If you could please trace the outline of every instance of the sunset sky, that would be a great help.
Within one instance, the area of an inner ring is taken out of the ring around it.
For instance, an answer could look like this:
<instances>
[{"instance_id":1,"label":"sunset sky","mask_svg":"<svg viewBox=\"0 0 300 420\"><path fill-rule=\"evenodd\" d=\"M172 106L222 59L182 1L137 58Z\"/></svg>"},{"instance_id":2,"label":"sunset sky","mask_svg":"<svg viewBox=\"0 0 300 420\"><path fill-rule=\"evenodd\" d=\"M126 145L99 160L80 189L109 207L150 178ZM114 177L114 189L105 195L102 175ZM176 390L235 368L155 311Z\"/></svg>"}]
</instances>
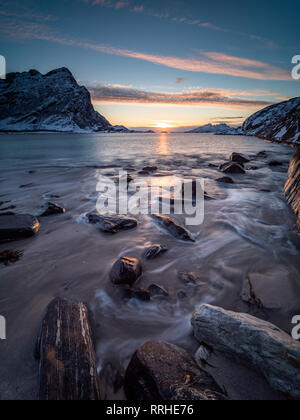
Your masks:
<instances>
[{"instance_id":1,"label":"sunset sky","mask_svg":"<svg viewBox=\"0 0 300 420\"><path fill-rule=\"evenodd\" d=\"M0 54L6 56L8 71L26 71L33 68L45 73L55 68L66 66L70 69L78 81L91 91L94 105L111 123L131 127L154 127L166 128L198 126L209 122L214 123L224 122L237 125L253 112L269 104L300 95L300 82L291 79L292 57L300 54L300 39L299 35L300 5L299 0L228 1L160 0L58 0L47 1L31 0L0 1Z\"/></svg>"}]
</instances>

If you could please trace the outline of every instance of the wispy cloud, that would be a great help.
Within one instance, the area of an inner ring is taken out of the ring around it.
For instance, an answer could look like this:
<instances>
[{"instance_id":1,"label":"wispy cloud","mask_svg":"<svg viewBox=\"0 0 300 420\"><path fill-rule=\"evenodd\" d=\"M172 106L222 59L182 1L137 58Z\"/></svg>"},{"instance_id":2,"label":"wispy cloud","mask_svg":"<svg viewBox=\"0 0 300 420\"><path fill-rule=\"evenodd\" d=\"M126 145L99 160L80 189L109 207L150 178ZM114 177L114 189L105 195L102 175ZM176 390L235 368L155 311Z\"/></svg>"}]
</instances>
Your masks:
<instances>
[{"instance_id":1,"label":"wispy cloud","mask_svg":"<svg viewBox=\"0 0 300 420\"><path fill-rule=\"evenodd\" d=\"M291 80L290 75L288 71L268 64L263 62L228 55L214 52L196 52L196 54L185 58L173 56L152 54L105 45L81 41L63 37L52 34L50 28L42 24L32 20L24 20L20 21L11 16L1 20L0 34L13 38L46 40L64 45L79 47L96 51L102 53L130 58L149 62L154 64L185 71L224 75L254 79L261 80Z\"/></svg>"},{"instance_id":2,"label":"wispy cloud","mask_svg":"<svg viewBox=\"0 0 300 420\"><path fill-rule=\"evenodd\" d=\"M160 19L167 19L171 21L193 26L196 26L200 28L205 28L213 31L217 31L221 32L234 34L240 36L245 37L258 43L259 47L263 47L269 49L275 49L280 48L274 41L256 34L250 34L219 26L212 22L203 21L199 19L192 18L192 19L185 16L175 16L170 13L172 12L163 12L153 11L153 8L149 8L142 4L133 4L133 2L122 0L81 0L87 3L89 3L93 6L99 5L103 7L110 8L117 10L127 8L132 12L145 14L145 15Z\"/></svg>"},{"instance_id":3,"label":"wispy cloud","mask_svg":"<svg viewBox=\"0 0 300 420\"><path fill-rule=\"evenodd\" d=\"M99 85L89 89L91 93L93 101L96 104L114 103L133 104L153 104L176 105L184 106L193 105L219 105L223 107L255 108L269 105L273 102L266 101L262 101L251 99L240 98L227 95L227 91L217 90L186 91L179 93L170 93L152 92L119 85Z\"/></svg>"}]
</instances>

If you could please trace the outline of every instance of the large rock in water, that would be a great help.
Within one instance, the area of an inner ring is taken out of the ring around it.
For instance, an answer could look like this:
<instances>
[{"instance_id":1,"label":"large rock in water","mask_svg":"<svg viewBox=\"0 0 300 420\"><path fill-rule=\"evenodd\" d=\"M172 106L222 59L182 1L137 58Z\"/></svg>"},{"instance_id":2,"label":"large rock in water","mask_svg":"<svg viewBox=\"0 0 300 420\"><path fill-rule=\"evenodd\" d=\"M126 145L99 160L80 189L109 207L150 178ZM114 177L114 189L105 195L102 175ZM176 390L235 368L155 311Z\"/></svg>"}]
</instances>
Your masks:
<instances>
[{"instance_id":1,"label":"large rock in water","mask_svg":"<svg viewBox=\"0 0 300 420\"><path fill-rule=\"evenodd\" d=\"M290 163L288 179L285 185L284 191L287 200L298 217L297 225L300 232L300 147L297 151Z\"/></svg>"},{"instance_id":2,"label":"large rock in water","mask_svg":"<svg viewBox=\"0 0 300 420\"><path fill-rule=\"evenodd\" d=\"M173 345L158 341L153 341L145 344L134 354L126 372L125 383L125 390L128 400L146 401L199 400L221 400L225 399L224 395L212 377L198 367L195 361L185 350Z\"/></svg>"},{"instance_id":3,"label":"large rock in water","mask_svg":"<svg viewBox=\"0 0 300 420\"><path fill-rule=\"evenodd\" d=\"M50 72L44 75L35 70L22 73L11 73L7 75L6 80L0 80L0 131L51 131L68 132L99 131L108 129L112 127L106 119L94 110L89 91L84 87L78 85L71 72L66 68L61 68Z\"/></svg>"},{"instance_id":4,"label":"large rock in water","mask_svg":"<svg viewBox=\"0 0 300 420\"><path fill-rule=\"evenodd\" d=\"M124 230L129 230L137 227L137 223L136 219L121 215L116 215L104 216L92 213L87 215L90 224L94 224L98 226L100 230L105 233L110 233L114 234Z\"/></svg>"},{"instance_id":5,"label":"large rock in water","mask_svg":"<svg viewBox=\"0 0 300 420\"><path fill-rule=\"evenodd\" d=\"M113 284L118 285L133 285L138 279L142 273L142 266L139 260L135 258L121 257L113 266L110 275L110 279Z\"/></svg>"},{"instance_id":6,"label":"large rock in water","mask_svg":"<svg viewBox=\"0 0 300 420\"><path fill-rule=\"evenodd\" d=\"M232 358L237 359L255 368L264 375L271 387L295 399L300 399L300 344L283 331L271 324L246 314L240 314L209 305L201 305L199 309L194 313L192 320L195 336L200 341Z\"/></svg>"},{"instance_id":7,"label":"large rock in water","mask_svg":"<svg viewBox=\"0 0 300 420\"><path fill-rule=\"evenodd\" d=\"M38 339L36 351L36 358L40 360L40 377L39 394L40 400L60 401L69 400L73 401L82 400L100 400L100 390L95 357L94 348L91 337L92 336L89 324L87 307L82 303L73 302L63 299L58 298L51 302L48 307L46 315L43 321L40 335Z\"/></svg>"},{"instance_id":8,"label":"large rock in water","mask_svg":"<svg viewBox=\"0 0 300 420\"><path fill-rule=\"evenodd\" d=\"M178 222L167 216L166 216L158 214L152 216L153 220L159 224L159 225L165 229L176 238L185 241L195 242L195 238L194 240L192 233L188 231L188 229L183 226Z\"/></svg>"},{"instance_id":9,"label":"large rock in water","mask_svg":"<svg viewBox=\"0 0 300 420\"><path fill-rule=\"evenodd\" d=\"M296 144L300 144L300 97L298 97L288 101L282 102L271 106L259 111L251 116L244 122L243 129L244 134L255 136L272 141L279 142L283 142Z\"/></svg>"},{"instance_id":10,"label":"large rock in water","mask_svg":"<svg viewBox=\"0 0 300 420\"><path fill-rule=\"evenodd\" d=\"M29 215L6 215L0 217L0 243L8 242L13 241L19 240L33 236L38 232L40 227L40 223L36 217Z\"/></svg>"},{"instance_id":11,"label":"large rock in water","mask_svg":"<svg viewBox=\"0 0 300 420\"><path fill-rule=\"evenodd\" d=\"M246 172L241 164L234 162L229 162L222 164L219 169L221 171L224 173L229 174L245 174Z\"/></svg>"}]
</instances>

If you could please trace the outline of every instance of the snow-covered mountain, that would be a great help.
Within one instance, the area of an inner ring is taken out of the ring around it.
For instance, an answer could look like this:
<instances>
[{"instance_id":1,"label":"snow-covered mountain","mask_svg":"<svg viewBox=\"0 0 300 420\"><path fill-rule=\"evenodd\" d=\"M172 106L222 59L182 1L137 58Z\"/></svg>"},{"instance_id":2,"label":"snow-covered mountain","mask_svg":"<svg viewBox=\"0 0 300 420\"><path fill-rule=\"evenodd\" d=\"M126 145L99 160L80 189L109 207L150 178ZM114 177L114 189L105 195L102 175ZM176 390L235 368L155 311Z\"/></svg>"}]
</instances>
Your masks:
<instances>
[{"instance_id":1,"label":"snow-covered mountain","mask_svg":"<svg viewBox=\"0 0 300 420\"><path fill-rule=\"evenodd\" d=\"M83 132L100 131L114 129L111 125L105 118L95 111L91 101L90 93L85 87L79 86L72 74L67 68L61 68L50 72L44 75L35 70L22 73L12 73L8 74L6 80L0 80L0 131L47 131L70 132Z\"/></svg>"},{"instance_id":2,"label":"snow-covered mountain","mask_svg":"<svg viewBox=\"0 0 300 420\"><path fill-rule=\"evenodd\" d=\"M187 132L190 133L213 133L221 135L240 135L243 133L242 132L241 128L237 128L231 127L226 124L218 124L216 125L208 124L199 127L190 131Z\"/></svg>"},{"instance_id":3,"label":"snow-covered mountain","mask_svg":"<svg viewBox=\"0 0 300 420\"><path fill-rule=\"evenodd\" d=\"M243 126L244 135L250 135L259 137L267 140L287 143L300 144L300 97L298 97L287 101L270 106L254 114L246 120Z\"/></svg>"}]
</instances>

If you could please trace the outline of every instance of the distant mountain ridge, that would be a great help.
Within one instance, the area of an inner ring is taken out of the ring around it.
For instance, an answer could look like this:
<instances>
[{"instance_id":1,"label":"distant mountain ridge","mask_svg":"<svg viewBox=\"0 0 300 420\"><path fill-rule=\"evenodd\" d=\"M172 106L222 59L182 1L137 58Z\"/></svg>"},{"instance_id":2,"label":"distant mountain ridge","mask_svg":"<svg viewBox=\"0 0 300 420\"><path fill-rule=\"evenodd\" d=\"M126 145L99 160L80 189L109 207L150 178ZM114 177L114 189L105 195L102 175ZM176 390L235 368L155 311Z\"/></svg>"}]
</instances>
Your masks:
<instances>
[{"instance_id":1,"label":"distant mountain ridge","mask_svg":"<svg viewBox=\"0 0 300 420\"><path fill-rule=\"evenodd\" d=\"M241 128L237 128L231 127L226 124L219 124L215 125L211 124L208 124L204 125L189 131L186 133L213 133L223 135L227 135L225 134L232 135L242 135L242 130Z\"/></svg>"},{"instance_id":2,"label":"distant mountain ridge","mask_svg":"<svg viewBox=\"0 0 300 420\"><path fill-rule=\"evenodd\" d=\"M28 131L47 131L70 132L93 132L109 130L113 130L112 126L103 116L96 112L91 102L91 97L89 92L84 86L79 86L72 74L67 68L60 68L52 71L44 75L34 69L23 73L12 73L8 74L6 80L0 80L0 131L15 131L19 132Z\"/></svg>"}]
</instances>

